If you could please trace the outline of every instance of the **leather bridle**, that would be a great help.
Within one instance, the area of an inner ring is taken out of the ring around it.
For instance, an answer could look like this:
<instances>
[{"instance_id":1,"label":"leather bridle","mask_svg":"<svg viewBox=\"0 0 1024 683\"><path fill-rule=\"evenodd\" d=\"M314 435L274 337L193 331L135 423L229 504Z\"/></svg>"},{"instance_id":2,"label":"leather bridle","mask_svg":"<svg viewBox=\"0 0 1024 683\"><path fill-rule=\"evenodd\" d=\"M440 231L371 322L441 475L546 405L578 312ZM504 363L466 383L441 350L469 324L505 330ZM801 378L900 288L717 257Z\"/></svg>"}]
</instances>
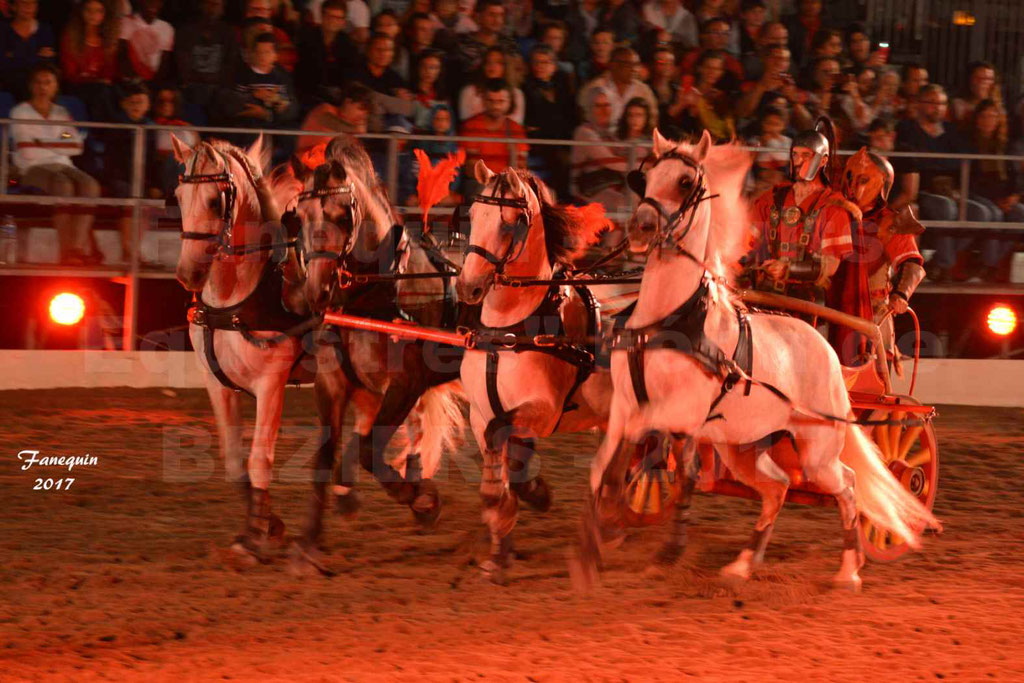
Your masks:
<instances>
[{"instance_id":1,"label":"leather bridle","mask_svg":"<svg viewBox=\"0 0 1024 683\"><path fill-rule=\"evenodd\" d=\"M354 184L350 182L340 186L315 188L301 192L295 199L296 207L287 212L284 220L290 234L298 221L298 228L295 233L300 235L303 226L297 213L298 205L305 201L314 200L320 200L321 207L325 207L328 197L343 195L348 196L350 238L346 242L343 251L325 250L319 250L306 252L303 239L297 239L297 245L298 259L301 270L305 272L309 263L314 260L330 260L340 267L354 248L354 240L351 234L357 224L356 215L359 209L354 190Z\"/></svg>"},{"instance_id":2,"label":"leather bridle","mask_svg":"<svg viewBox=\"0 0 1024 683\"><path fill-rule=\"evenodd\" d=\"M681 253L685 252L680 245L693 227L697 209L701 203L714 198L719 195L709 195L703 166L692 158L681 154L674 150L657 158L651 166L653 168L667 160L678 160L695 171L695 176L688 190L680 182L680 191L684 192L684 196L677 211L668 212L663 205L654 198L646 196L646 175L643 170L646 160L641 164L641 168L628 174L628 185L641 197L638 207L646 204L654 209L659 217L655 238L651 240L647 253L659 246L673 247ZM688 219L681 233L676 233L677 228L688 214Z\"/></svg>"},{"instance_id":3,"label":"leather bridle","mask_svg":"<svg viewBox=\"0 0 1024 683\"><path fill-rule=\"evenodd\" d=\"M521 211L515 223L509 224L502 219L501 230L511 229L512 235L510 243L504 255L500 257L480 246L468 242L464 252L466 256L470 254L477 254L494 266L496 274L502 274L507 263L516 260L523 252L533 218L530 214L527 198L517 198L481 195L475 195L472 200L470 206L477 203L496 206L503 208L513 208Z\"/></svg>"}]
</instances>

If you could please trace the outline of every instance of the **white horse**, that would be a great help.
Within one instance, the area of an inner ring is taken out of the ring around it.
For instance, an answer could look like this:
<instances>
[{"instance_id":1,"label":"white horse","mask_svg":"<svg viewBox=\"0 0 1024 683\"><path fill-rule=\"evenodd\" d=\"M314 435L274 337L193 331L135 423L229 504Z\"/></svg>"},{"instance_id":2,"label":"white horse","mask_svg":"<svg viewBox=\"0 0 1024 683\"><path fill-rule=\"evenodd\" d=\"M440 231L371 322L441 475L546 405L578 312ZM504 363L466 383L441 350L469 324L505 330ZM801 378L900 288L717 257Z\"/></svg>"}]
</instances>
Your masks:
<instances>
[{"instance_id":1,"label":"white horse","mask_svg":"<svg viewBox=\"0 0 1024 683\"><path fill-rule=\"evenodd\" d=\"M359 507L354 488L356 461L375 476L394 499L409 506L420 524L433 525L440 512L440 496L432 478L440 466L443 449L450 447L461 432L463 420L459 402L460 390L449 382L457 379L458 359L428 358L422 345L391 343L385 334L350 329L322 330L316 351L318 367L315 387L323 434L316 461L315 491L304 553L315 565L317 561L314 545L319 533L322 508L347 405L355 408L354 434L334 475L334 491L339 512L350 513ZM348 268L356 275L379 275L405 265L420 273L432 268L428 260L393 229L398 220L373 174L369 158L356 141L337 138L329 145L327 162L301 181L306 184L296 204L305 296L315 313L339 306L346 313L365 317L398 316L397 305L406 299L406 310L424 324L439 325L442 317L442 281L379 282L339 289L338 268ZM383 461L384 449L408 415L406 449L391 463Z\"/></svg>"},{"instance_id":2,"label":"white horse","mask_svg":"<svg viewBox=\"0 0 1024 683\"><path fill-rule=\"evenodd\" d=\"M312 373L297 363L303 354L299 337L281 333L309 315L296 280L294 257L279 226L280 212L274 190L261 174L270 154L261 137L246 152L223 142L201 142L192 148L173 135L174 156L186 169L176 193L181 210L183 243L177 266L178 280L189 290L198 293L199 316L190 319L189 335L204 372L204 379L218 425L219 445L229 479L241 484L248 508L246 528L231 547L245 559L264 559L263 551L267 540L283 538L284 524L271 510L269 494L274 456L287 381L299 378L312 382ZM247 461L243 453L238 390L254 395L257 407L252 446ZM279 263L271 258L274 252L286 254Z\"/></svg>"},{"instance_id":3,"label":"white horse","mask_svg":"<svg viewBox=\"0 0 1024 683\"><path fill-rule=\"evenodd\" d=\"M473 171L484 189L470 207L470 245L456 287L461 301L474 305L482 302L479 333L491 340L467 351L461 367L462 382L470 402L470 423L485 462L480 492L484 503L483 518L491 534L491 558L481 566L497 582L502 582L510 551L510 533L516 522L519 497L541 510L550 506L550 495L541 477L530 477L529 462L534 450L533 440L554 433L580 431L605 425L611 386L607 371L596 370L585 377L583 354L575 353L565 341L576 339L580 348L594 341L585 303L577 291L560 286L493 287L496 272L515 277L551 278L555 268L569 265L594 241L601 226L588 225L563 208L554 206L544 186L525 171L509 169L495 175L480 161ZM544 348L530 341L539 333L562 338L558 343ZM507 334L519 338L518 345L503 340Z\"/></svg>"},{"instance_id":4,"label":"white horse","mask_svg":"<svg viewBox=\"0 0 1024 683\"><path fill-rule=\"evenodd\" d=\"M722 573L748 579L754 566L762 561L773 524L783 504L790 481L785 468L800 467L808 480L838 500L843 532L842 566L833 580L858 589L863 556L859 543L859 513L917 547L924 526L938 527L938 521L885 469L878 451L858 425L805 416L756 382L747 395L741 383L722 397L724 374L740 338L740 315L747 316L753 345L752 377L780 389L798 405L832 415L853 417L838 358L832 348L812 327L795 317L741 312L732 301L728 284L739 258L749 247L749 218L740 192L750 159L734 145L714 147L706 131L697 145L669 141L654 131L653 162L647 167L645 195L627 227L632 251L648 254L638 302L612 357L613 396L607 434L591 466L592 494L616 494L618 483L604 474L624 443L637 443L654 431L713 443L735 477L761 494L762 507L751 542ZM778 463L769 452L770 436L787 433L795 443L798 463Z\"/></svg>"}]
</instances>

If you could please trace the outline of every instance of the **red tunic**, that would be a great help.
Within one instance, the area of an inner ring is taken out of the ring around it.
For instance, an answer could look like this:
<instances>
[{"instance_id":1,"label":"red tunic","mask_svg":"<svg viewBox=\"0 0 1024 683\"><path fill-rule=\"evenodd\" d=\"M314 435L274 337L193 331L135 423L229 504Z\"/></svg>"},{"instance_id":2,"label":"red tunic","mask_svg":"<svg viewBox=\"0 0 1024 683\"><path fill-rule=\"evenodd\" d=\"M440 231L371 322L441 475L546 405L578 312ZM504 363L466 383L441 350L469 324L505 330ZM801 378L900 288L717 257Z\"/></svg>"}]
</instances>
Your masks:
<instances>
[{"instance_id":1,"label":"red tunic","mask_svg":"<svg viewBox=\"0 0 1024 683\"><path fill-rule=\"evenodd\" d=\"M869 281L869 290L872 307L877 313L879 307L886 306L891 292L891 274L904 262L910 260L923 264L923 258L919 251L914 235L896 233L893 228L897 214L885 206L862 217L865 245L865 264Z\"/></svg>"}]
</instances>

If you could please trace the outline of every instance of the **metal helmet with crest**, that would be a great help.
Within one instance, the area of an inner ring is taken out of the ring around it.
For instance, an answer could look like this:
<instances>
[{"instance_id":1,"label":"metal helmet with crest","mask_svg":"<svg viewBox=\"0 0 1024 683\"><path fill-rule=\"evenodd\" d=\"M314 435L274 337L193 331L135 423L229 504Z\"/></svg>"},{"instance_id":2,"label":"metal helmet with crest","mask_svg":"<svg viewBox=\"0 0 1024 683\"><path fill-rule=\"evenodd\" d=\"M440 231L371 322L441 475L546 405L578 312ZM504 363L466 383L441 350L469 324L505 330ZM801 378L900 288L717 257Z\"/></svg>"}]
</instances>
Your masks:
<instances>
[{"instance_id":1,"label":"metal helmet with crest","mask_svg":"<svg viewBox=\"0 0 1024 683\"><path fill-rule=\"evenodd\" d=\"M841 190L844 196L865 211L871 210L885 204L894 182L894 170L890 162L883 157L863 147L848 159L841 179Z\"/></svg>"},{"instance_id":2,"label":"metal helmet with crest","mask_svg":"<svg viewBox=\"0 0 1024 683\"><path fill-rule=\"evenodd\" d=\"M820 116L817 121L813 130L805 131L794 136L790 152L790 165L789 174L791 182L812 181L820 174L825 184L830 185L834 176L835 148L835 136L833 124L827 116ZM813 156L798 167L793 158L793 153L796 148L805 148L813 151Z\"/></svg>"}]
</instances>

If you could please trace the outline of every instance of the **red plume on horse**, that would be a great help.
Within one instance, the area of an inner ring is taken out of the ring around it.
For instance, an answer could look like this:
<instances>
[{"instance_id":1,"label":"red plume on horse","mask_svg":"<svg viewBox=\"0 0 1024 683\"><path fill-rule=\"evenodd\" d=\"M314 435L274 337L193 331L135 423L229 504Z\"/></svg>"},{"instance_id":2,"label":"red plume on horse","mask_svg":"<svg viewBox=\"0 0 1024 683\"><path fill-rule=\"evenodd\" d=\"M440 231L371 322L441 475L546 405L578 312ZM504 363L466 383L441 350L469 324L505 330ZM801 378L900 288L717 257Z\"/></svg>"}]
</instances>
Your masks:
<instances>
[{"instance_id":1,"label":"red plume on horse","mask_svg":"<svg viewBox=\"0 0 1024 683\"><path fill-rule=\"evenodd\" d=\"M425 231L428 225L427 219L430 209L447 196L451 184L465 160L465 151L460 148L456 154L448 154L446 158L441 160L434 167L425 151L415 148L414 153L419 164L417 191Z\"/></svg>"}]
</instances>

